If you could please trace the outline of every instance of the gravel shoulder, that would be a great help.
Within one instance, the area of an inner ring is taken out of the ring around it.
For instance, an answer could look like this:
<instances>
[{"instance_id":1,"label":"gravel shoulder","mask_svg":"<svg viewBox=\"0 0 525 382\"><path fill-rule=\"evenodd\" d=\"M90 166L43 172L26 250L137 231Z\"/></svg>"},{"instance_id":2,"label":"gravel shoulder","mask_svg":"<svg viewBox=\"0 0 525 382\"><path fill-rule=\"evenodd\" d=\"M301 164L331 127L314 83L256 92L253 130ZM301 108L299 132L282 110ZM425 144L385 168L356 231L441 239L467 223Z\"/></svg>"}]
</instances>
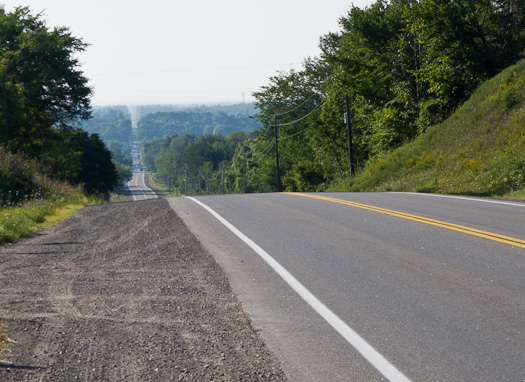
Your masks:
<instances>
[{"instance_id":1,"label":"gravel shoulder","mask_svg":"<svg viewBox=\"0 0 525 382\"><path fill-rule=\"evenodd\" d=\"M1 354L0 381L213 381L284 381L285 377L280 367L252 327L249 318L243 311L220 267L190 232L164 199L155 199L141 202L118 203L86 207L74 217L51 229L14 243L0 246L0 321L5 321L10 328L9 336L17 342L10 353Z\"/></svg>"}]
</instances>

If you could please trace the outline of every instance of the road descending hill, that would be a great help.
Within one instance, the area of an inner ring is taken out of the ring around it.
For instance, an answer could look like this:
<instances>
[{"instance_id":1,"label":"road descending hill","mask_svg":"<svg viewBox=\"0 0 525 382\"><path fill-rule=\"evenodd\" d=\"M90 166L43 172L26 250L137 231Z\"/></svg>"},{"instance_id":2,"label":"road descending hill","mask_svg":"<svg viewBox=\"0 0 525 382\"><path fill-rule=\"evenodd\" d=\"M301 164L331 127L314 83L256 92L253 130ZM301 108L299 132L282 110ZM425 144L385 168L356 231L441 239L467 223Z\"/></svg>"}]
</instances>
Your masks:
<instances>
[{"instance_id":1,"label":"road descending hill","mask_svg":"<svg viewBox=\"0 0 525 382\"><path fill-rule=\"evenodd\" d=\"M284 375L266 347L254 331L249 320L231 290L228 281L209 253L205 251L169 206L167 200L156 199L148 201L91 206L80 211L76 216L52 229L9 245L0 246L0 320L8 324L11 338L17 341L11 353L3 353L0 368L0 381L175 381L202 381L285 380Z\"/></svg>"}]
</instances>

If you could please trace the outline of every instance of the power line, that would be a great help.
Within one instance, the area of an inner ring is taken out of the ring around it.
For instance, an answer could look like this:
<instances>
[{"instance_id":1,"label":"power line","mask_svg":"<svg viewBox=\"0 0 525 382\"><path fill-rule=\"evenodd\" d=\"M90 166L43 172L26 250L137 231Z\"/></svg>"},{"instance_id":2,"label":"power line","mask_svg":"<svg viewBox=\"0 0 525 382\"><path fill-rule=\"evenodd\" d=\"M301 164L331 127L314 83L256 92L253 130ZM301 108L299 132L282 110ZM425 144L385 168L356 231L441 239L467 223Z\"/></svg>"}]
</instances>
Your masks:
<instances>
[{"instance_id":1,"label":"power line","mask_svg":"<svg viewBox=\"0 0 525 382\"><path fill-rule=\"evenodd\" d=\"M290 110L283 113L275 114L275 116L279 117L284 115L289 114L300 108L312 99L315 95L313 95L309 97L309 98L299 105Z\"/></svg>"},{"instance_id":2,"label":"power line","mask_svg":"<svg viewBox=\"0 0 525 382\"><path fill-rule=\"evenodd\" d=\"M150 93L161 93L184 94L242 94L242 91L175 91L167 90L169 91L161 90L140 90L118 89L112 89L96 88L95 91L108 91L119 92Z\"/></svg>"},{"instance_id":3,"label":"power line","mask_svg":"<svg viewBox=\"0 0 525 382\"><path fill-rule=\"evenodd\" d=\"M256 144L252 147L252 151L261 144L264 140L264 139L266 136L269 130L269 128L267 128L264 133L263 135Z\"/></svg>"},{"instance_id":4,"label":"power line","mask_svg":"<svg viewBox=\"0 0 525 382\"><path fill-rule=\"evenodd\" d=\"M232 70L247 69L268 67L287 66L299 65L301 63L289 63L285 64L278 64L256 65L239 66L223 67L197 68L190 68L171 70L146 71L128 72L116 72L100 73L90 74L93 76L120 75L126 75L149 74L160 74L173 73L190 72L209 71L228 70Z\"/></svg>"},{"instance_id":5,"label":"power line","mask_svg":"<svg viewBox=\"0 0 525 382\"><path fill-rule=\"evenodd\" d=\"M304 116L298 119L293 121L280 124L276 125L278 127L292 125L299 122L303 120L309 116L317 110L322 106L323 106L326 101L325 99L323 102L318 105L308 113Z\"/></svg>"},{"instance_id":6,"label":"power line","mask_svg":"<svg viewBox=\"0 0 525 382\"><path fill-rule=\"evenodd\" d=\"M283 138L280 138L279 141L283 141L298 135L303 133L311 127L308 127L304 128L304 129L300 131Z\"/></svg>"}]
</instances>

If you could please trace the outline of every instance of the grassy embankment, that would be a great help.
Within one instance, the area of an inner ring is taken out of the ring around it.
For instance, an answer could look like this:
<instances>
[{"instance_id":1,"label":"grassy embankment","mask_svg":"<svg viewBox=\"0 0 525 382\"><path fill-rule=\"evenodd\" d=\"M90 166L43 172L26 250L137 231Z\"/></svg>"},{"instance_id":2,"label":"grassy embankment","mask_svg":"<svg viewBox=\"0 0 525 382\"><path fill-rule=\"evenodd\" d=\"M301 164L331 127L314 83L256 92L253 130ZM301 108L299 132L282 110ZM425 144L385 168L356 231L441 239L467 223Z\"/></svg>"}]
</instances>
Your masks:
<instances>
[{"instance_id":1,"label":"grassy embankment","mask_svg":"<svg viewBox=\"0 0 525 382\"><path fill-rule=\"evenodd\" d=\"M169 190L168 187L161 182L157 181L156 176L156 174L150 172L149 175L149 181L150 185L153 189L161 192L164 196L171 197L179 196L183 195L177 187L177 189Z\"/></svg>"},{"instance_id":2,"label":"grassy embankment","mask_svg":"<svg viewBox=\"0 0 525 382\"><path fill-rule=\"evenodd\" d=\"M431 127L416 140L397 149L374 158L353 179L344 179L334 184L328 191L409 191L501 197L525 199L525 61L521 61L480 86L470 99L447 120L441 124Z\"/></svg>"},{"instance_id":3,"label":"grassy embankment","mask_svg":"<svg viewBox=\"0 0 525 382\"><path fill-rule=\"evenodd\" d=\"M11 153L0 146L0 243L12 241L18 238L25 236L34 231L48 227L74 214L79 209L96 201L83 195L80 188L71 186L66 183L54 180L42 174L41 167L37 162L22 155Z\"/></svg>"}]
</instances>

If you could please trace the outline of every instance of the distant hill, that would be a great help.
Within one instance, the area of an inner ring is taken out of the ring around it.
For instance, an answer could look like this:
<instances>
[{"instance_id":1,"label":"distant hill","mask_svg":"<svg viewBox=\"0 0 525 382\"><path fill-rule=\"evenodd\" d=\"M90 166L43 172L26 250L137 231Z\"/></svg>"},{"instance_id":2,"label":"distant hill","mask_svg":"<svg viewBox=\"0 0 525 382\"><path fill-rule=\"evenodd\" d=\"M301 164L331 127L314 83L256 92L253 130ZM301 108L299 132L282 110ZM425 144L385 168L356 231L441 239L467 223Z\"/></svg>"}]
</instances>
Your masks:
<instances>
[{"instance_id":1,"label":"distant hill","mask_svg":"<svg viewBox=\"0 0 525 382\"><path fill-rule=\"evenodd\" d=\"M416 140L397 149L374 158L355 178L342 181L329 189L332 191L340 190L361 191L407 191L515 197L525 199L525 61L521 61L486 82L475 91L471 98L443 123L431 127Z\"/></svg>"},{"instance_id":2,"label":"distant hill","mask_svg":"<svg viewBox=\"0 0 525 382\"><path fill-rule=\"evenodd\" d=\"M224 111L223 107L210 107L209 106L170 112L158 112L146 115L141 118L138 124L139 139L142 144L176 134L180 136L187 134L196 136L209 134L218 135L226 135L233 132L240 131L249 132L260 128L260 124L253 118L246 114L241 113L233 114L229 114ZM229 109L231 112L235 109Z\"/></svg>"},{"instance_id":3,"label":"distant hill","mask_svg":"<svg viewBox=\"0 0 525 382\"><path fill-rule=\"evenodd\" d=\"M249 116L250 115L254 115L257 111L254 103L243 103L241 104L228 104L224 105L220 104L214 105L179 105L175 104L173 105L148 105L130 106L131 109L142 117L148 114L163 112L173 112L184 111L191 112L212 113L223 112L230 115L236 115L240 114Z\"/></svg>"},{"instance_id":4,"label":"distant hill","mask_svg":"<svg viewBox=\"0 0 525 382\"><path fill-rule=\"evenodd\" d=\"M93 112L93 117L90 119L82 122L81 127L85 130L91 133L97 133L106 143L110 141L117 141L128 144L131 137L131 121L129 111L127 106L109 106L105 107L94 107Z\"/></svg>"}]
</instances>

